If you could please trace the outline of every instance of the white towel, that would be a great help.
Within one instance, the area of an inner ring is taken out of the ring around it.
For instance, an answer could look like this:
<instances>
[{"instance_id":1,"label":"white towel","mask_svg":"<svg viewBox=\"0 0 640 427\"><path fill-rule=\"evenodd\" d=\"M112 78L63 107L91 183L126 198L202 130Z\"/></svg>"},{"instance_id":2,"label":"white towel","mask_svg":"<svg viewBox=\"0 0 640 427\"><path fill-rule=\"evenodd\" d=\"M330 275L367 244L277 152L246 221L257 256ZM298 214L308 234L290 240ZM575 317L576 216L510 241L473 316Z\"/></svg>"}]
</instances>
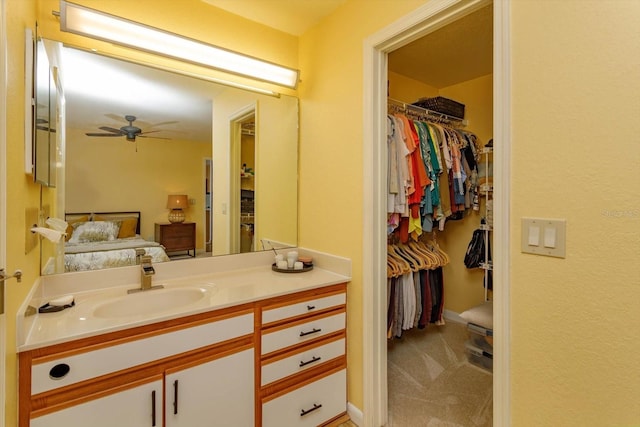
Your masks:
<instances>
[{"instance_id":1,"label":"white towel","mask_svg":"<svg viewBox=\"0 0 640 427\"><path fill-rule=\"evenodd\" d=\"M30 229L31 231L45 237L49 240L54 243L58 243L65 234L65 233L60 231L44 227L35 227Z\"/></svg>"}]
</instances>

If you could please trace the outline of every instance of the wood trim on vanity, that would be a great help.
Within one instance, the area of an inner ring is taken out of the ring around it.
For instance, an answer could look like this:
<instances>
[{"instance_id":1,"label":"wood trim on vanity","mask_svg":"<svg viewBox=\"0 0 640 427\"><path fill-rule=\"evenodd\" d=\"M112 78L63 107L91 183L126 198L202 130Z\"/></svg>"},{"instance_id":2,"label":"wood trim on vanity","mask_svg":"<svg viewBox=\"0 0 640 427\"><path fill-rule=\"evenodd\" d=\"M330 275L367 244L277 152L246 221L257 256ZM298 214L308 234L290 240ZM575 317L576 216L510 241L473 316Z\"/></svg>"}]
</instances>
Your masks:
<instances>
[{"instance_id":1,"label":"wood trim on vanity","mask_svg":"<svg viewBox=\"0 0 640 427\"><path fill-rule=\"evenodd\" d=\"M308 341L292 347L288 347L279 351L276 351L262 356L261 367L269 364L286 358L294 354L310 350L341 339L345 339L346 344L346 330L342 330L321 337L312 341ZM345 349L345 355L346 353L346 347Z\"/></svg>"},{"instance_id":2,"label":"wood trim on vanity","mask_svg":"<svg viewBox=\"0 0 640 427\"><path fill-rule=\"evenodd\" d=\"M260 399L260 394L262 378L261 359L261 351L262 347L261 338L262 333L261 330L262 308L261 304L256 304L254 314L254 341L255 345L254 364L254 415L255 413L254 421L255 427L262 427L262 403Z\"/></svg>"},{"instance_id":3,"label":"wood trim on vanity","mask_svg":"<svg viewBox=\"0 0 640 427\"><path fill-rule=\"evenodd\" d=\"M19 354L30 354L34 364L44 363L60 358L97 350L103 348L164 334L242 315L254 313L253 304L244 304L242 305L188 316L112 332L80 339L27 351Z\"/></svg>"},{"instance_id":4,"label":"wood trim on vanity","mask_svg":"<svg viewBox=\"0 0 640 427\"><path fill-rule=\"evenodd\" d=\"M145 380L150 377L163 379L165 373L171 373L214 360L219 359L238 352L253 348L254 334L241 337L165 358L117 372L93 378L89 380L37 394L32 396L30 407L32 418L53 412L104 396L117 391L121 391L150 381ZM130 387L128 383L135 383Z\"/></svg>"},{"instance_id":5,"label":"wood trim on vanity","mask_svg":"<svg viewBox=\"0 0 640 427\"><path fill-rule=\"evenodd\" d=\"M127 390L155 381L162 381L164 377L161 373L153 376L135 379L129 381L126 377L126 375L110 388L104 388L103 384L96 383L90 384L83 390L70 396L65 394L67 400L63 403L60 403L47 406L42 406L49 403L46 398L41 398L33 399L33 402L30 419L35 418L57 411L113 394L119 392ZM40 405L43 408L37 409Z\"/></svg>"},{"instance_id":6,"label":"wood trim on vanity","mask_svg":"<svg viewBox=\"0 0 640 427\"><path fill-rule=\"evenodd\" d=\"M346 313L346 305L341 305L318 311L311 314L306 314L284 319L281 321L271 323L262 327L262 331L263 335L275 332L323 318L327 318L337 314Z\"/></svg>"},{"instance_id":7,"label":"wood trim on vanity","mask_svg":"<svg viewBox=\"0 0 640 427\"><path fill-rule=\"evenodd\" d=\"M268 385L261 389L261 400L263 404L278 397L282 396L290 392L340 371L346 368L346 355L341 356L297 374L289 376Z\"/></svg>"}]
</instances>

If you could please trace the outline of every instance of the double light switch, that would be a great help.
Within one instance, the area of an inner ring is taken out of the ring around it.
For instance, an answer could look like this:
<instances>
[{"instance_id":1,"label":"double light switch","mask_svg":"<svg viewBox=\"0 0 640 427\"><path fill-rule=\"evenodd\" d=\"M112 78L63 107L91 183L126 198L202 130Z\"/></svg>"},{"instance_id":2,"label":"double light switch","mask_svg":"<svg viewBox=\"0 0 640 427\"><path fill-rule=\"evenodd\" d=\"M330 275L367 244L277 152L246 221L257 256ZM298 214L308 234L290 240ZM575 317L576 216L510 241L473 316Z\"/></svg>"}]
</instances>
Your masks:
<instances>
[{"instance_id":1,"label":"double light switch","mask_svg":"<svg viewBox=\"0 0 640 427\"><path fill-rule=\"evenodd\" d=\"M564 258L565 254L566 220L562 219L522 218L521 251L525 253Z\"/></svg>"}]
</instances>

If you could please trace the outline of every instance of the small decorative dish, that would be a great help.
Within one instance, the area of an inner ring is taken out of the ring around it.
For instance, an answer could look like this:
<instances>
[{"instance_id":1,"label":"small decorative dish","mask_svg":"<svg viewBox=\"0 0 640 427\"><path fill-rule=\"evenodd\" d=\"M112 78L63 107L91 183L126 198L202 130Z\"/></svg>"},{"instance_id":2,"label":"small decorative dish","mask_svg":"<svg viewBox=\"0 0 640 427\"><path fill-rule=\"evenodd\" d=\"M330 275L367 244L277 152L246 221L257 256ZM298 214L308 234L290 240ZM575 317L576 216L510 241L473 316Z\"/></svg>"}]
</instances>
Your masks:
<instances>
[{"instance_id":1,"label":"small decorative dish","mask_svg":"<svg viewBox=\"0 0 640 427\"><path fill-rule=\"evenodd\" d=\"M275 263L273 264L272 265L272 270L277 272L286 273L300 273L309 271L313 269L313 265L305 266L301 269L296 269L292 268L282 269L278 268Z\"/></svg>"}]
</instances>

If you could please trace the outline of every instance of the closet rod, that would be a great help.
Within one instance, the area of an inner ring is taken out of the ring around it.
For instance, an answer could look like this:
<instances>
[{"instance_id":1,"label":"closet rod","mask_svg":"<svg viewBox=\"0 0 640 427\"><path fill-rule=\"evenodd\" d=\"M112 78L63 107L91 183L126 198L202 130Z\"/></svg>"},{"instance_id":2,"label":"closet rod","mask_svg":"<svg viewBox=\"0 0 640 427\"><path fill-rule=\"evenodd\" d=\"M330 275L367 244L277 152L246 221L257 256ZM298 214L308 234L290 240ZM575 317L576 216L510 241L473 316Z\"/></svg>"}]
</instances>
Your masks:
<instances>
[{"instance_id":1,"label":"closet rod","mask_svg":"<svg viewBox=\"0 0 640 427\"><path fill-rule=\"evenodd\" d=\"M434 117L440 120L444 120L450 122L454 122L463 126L468 126L468 120L452 116L432 110L431 110L411 104L408 104L401 101L390 98L387 97L388 105L394 105L395 107L399 107L401 111L409 113L413 112L415 113Z\"/></svg>"}]
</instances>

